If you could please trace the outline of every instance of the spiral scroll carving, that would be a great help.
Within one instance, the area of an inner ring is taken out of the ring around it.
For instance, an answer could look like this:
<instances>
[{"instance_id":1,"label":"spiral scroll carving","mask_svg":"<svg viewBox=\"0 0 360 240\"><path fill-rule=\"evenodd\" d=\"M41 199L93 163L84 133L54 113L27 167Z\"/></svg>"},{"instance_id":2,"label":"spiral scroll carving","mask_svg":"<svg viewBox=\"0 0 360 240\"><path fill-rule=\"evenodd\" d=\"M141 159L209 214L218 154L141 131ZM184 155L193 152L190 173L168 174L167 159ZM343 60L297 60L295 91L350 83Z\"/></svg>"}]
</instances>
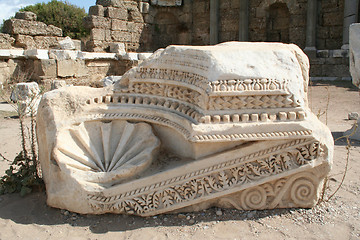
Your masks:
<instances>
[{"instance_id":1,"label":"spiral scroll carving","mask_svg":"<svg viewBox=\"0 0 360 240\"><path fill-rule=\"evenodd\" d=\"M243 209L247 210L252 209L263 209L265 206L267 202L267 196L266 192L263 188L259 187L250 189L244 191L241 197L241 202L243 206Z\"/></svg>"},{"instance_id":2,"label":"spiral scroll carving","mask_svg":"<svg viewBox=\"0 0 360 240\"><path fill-rule=\"evenodd\" d=\"M292 201L296 204L301 207L309 207L313 205L313 201L315 201L316 197L316 189L317 189L314 183L310 179L304 178L300 178L295 180L291 188L290 194Z\"/></svg>"}]
</instances>

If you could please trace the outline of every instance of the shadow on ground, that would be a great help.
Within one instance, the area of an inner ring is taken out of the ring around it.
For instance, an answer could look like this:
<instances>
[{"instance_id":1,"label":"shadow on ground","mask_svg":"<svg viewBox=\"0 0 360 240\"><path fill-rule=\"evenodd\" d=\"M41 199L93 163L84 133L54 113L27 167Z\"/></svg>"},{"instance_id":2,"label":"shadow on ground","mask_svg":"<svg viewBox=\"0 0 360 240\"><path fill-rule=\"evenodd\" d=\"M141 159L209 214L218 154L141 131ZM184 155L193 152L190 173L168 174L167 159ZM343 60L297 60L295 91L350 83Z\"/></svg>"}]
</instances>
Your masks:
<instances>
[{"instance_id":1,"label":"shadow on ground","mask_svg":"<svg viewBox=\"0 0 360 240\"><path fill-rule=\"evenodd\" d=\"M225 209L221 210L221 215L217 212L218 208L212 208L207 210L194 213L180 214L167 214L146 218L135 216L130 216L113 214L95 215L82 215L69 212L62 210L52 208L46 205L46 194L43 192L37 192L21 198L18 194L10 194L0 196L0 218L4 219L8 219L18 224L58 225L67 224L74 226L88 227L94 233L98 234L110 232L118 232L138 229L143 228L163 226L173 226L177 227L217 221L246 220L258 220L267 217L290 214L293 209L282 209L255 211L245 211L229 209Z\"/></svg>"},{"instance_id":2,"label":"shadow on ground","mask_svg":"<svg viewBox=\"0 0 360 240\"><path fill-rule=\"evenodd\" d=\"M348 144L346 137L345 135L344 137L344 132L332 132L332 135L334 139L334 144L337 146L347 146ZM360 146L360 141L349 139L350 145L353 146Z\"/></svg>"},{"instance_id":3,"label":"shadow on ground","mask_svg":"<svg viewBox=\"0 0 360 240\"><path fill-rule=\"evenodd\" d=\"M335 86L339 88L345 88L349 91L352 91L359 92L359 88L358 88L354 85L353 85L351 81L310 81L309 84L311 86Z\"/></svg>"}]
</instances>

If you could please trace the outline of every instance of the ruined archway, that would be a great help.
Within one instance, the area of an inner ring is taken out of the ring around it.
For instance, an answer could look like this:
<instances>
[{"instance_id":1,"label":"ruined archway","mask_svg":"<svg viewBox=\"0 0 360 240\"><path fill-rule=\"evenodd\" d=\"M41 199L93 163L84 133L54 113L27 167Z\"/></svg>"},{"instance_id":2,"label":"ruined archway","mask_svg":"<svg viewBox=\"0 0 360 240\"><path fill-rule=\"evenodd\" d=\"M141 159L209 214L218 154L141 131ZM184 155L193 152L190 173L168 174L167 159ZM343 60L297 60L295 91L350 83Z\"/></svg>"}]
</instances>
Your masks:
<instances>
[{"instance_id":1,"label":"ruined archway","mask_svg":"<svg viewBox=\"0 0 360 240\"><path fill-rule=\"evenodd\" d=\"M266 22L266 41L274 42L278 42L289 43L290 41L289 35L290 19L290 13L286 3L282 3L278 2L271 5L270 6L268 10Z\"/></svg>"}]
</instances>

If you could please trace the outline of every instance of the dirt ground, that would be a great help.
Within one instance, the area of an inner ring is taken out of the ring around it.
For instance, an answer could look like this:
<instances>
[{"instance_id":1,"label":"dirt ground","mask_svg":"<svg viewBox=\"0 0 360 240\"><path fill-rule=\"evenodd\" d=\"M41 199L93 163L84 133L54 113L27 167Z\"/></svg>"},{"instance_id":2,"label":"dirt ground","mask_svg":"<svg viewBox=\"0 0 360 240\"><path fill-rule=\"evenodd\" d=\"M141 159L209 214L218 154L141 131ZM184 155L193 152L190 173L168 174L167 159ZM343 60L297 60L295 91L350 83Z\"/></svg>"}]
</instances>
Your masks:
<instances>
[{"instance_id":1,"label":"dirt ground","mask_svg":"<svg viewBox=\"0 0 360 240\"><path fill-rule=\"evenodd\" d=\"M33 193L23 198L17 194L5 195L0 196L0 239L116 239L224 239L360 239L360 164L360 142L351 141L350 155L348 161L348 167L343 185L332 199L312 209L292 209L253 211L244 211L215 208L196 213L164 215L147 218L107 214L98 216L76 214L66 211L51 208L46 205L46 194L42 192ZM309 92L310 106L314 112L320 116L320 120L327 124L331 130L335 139L342 136L343 132L351 128L355 120L347 120L349 112L360 112L360 100L359 91L349 82L317 82L312 84ZM9 159L13 159L20 149L20 142L18 120L10 117L15 114L8 104L2 103L0 107L0 153ZM345 139L335 141L334 165L329 178L329 185L326 190L325 199L329 197L339 185L344 175L347 156L347 145ZM8 162L0 159L0 175L8 168Z\"/></svg>"}]
</instances>

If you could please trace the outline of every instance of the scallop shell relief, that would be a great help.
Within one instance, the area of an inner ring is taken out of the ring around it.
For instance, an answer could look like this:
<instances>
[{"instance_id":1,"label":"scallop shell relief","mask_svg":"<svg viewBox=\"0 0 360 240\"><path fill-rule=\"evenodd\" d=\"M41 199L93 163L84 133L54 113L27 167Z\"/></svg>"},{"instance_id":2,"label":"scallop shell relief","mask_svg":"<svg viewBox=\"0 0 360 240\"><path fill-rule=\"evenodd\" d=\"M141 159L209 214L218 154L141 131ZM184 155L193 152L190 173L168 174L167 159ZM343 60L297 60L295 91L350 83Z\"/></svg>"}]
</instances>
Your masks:
<instances>
[{"instance_id":1,"label":"scallop shell relief","mask_svg":"<svg viewBox=\"0 0 360 240\"><path fill-rule=\"evenodd\" d=\"M158 139L153 133L150 125L145 123L130 123L126 121L118 120L108 122L102 121L92 121L84 122L76 126L62 130L57 137L58 141L54 149L54 157L62 170L72 175L81 176L80 180L92 183L96 183L110 186L119 182L124 179L139 173L150 165L160 143Z\"/></svg>"}]
</instances>

